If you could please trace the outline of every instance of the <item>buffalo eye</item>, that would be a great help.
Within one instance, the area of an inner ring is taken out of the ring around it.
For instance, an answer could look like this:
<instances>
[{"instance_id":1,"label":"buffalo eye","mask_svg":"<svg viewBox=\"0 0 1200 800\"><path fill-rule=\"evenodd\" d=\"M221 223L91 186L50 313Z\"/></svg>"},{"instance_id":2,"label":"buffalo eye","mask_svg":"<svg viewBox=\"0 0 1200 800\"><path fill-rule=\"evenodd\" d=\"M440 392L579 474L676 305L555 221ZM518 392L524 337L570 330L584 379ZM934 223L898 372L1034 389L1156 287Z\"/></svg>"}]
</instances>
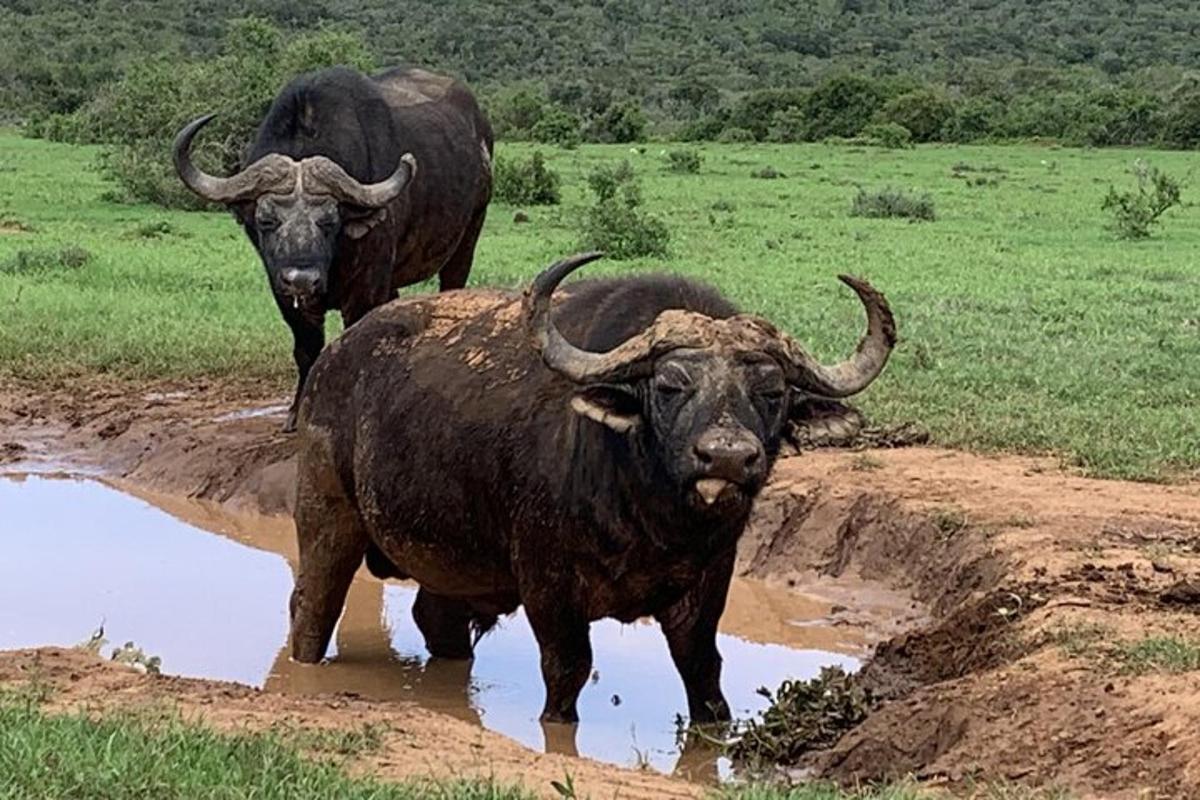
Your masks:
<instances>
[{"instance_id":1,"label":"buffalo eye","mask_svg":"<svg viewBox=\"0 0 1200 800\"><path fill-rule=\"evenodd\" d=\"M683 369L669 367L656 375L653 385L656 392L665 397L674 397L687 391L692 387L691 379Z\"/></svg>"},{"instance_id":2,"label":"buffalo eye","mask_svg":"<svg viewBox=\"0 0 1200 800\"><path fill-rule=\"evenodd\" d=\"M256 218L256 225L260 231L270 231L278 228L280 224L280 220L274 216L260 215Z\"/></svg>"}]
</instances>

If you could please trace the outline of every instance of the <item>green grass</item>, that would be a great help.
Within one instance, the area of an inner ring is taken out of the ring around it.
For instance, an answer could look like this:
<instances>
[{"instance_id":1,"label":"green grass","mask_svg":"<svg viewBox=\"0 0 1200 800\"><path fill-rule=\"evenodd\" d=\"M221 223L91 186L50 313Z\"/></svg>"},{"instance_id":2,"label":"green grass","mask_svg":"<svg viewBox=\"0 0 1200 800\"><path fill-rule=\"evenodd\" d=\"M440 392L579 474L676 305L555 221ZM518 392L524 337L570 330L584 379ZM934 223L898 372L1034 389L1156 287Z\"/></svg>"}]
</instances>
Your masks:
<instances>
[{"instance_id":1,"label":"green grass","mask_svg":"<svg viewBox=\"0 0 1200 800\"><path fill-rule=\"evenodd\" d=\"M543 148L549 165L563 175L563 205L524 209L532 222L513 224L514 206L492 205L471 280L473 286L521 287L543 266L576 248L587 169L629 157L642 177L647 211L666 219L672 234L670 258L594 264L591 275L666 269L710 280L747 309L772 318L829 360L850 350L862 324L857 302L833 277L842 270L866 276L887 293L898 316L902 341L886 374L860 400L878 422L921 421L939 444L973 449L1055 454L1091 474L1151 480L1193 475L1200 467L1200 290L1200 219L1192 209L1172 210L1154 239L1137 243L1115 241L1098 207L1110 184L1131 185L1128 169L1138 155L1175 176L1187 177L1195 156L1185 153L1053 149L1033 147L927 147L898 151L819 145L705 145L700 174L673 174L662 165L665 146L651 145L643 155L621 146L585 146L574 152ZM104 202L104 181L90 170L95 151L8 136L0 140L0 265L80 247L92 256L83 266L0 271L0 373L28 377L106 370L127 377L241 376L278 382L284 392L291 375L290 338L273 305L262 271L242 233L227 214L186 214ZM859 185L873 191L888 186L931 197L938 221L921 223L849 216ZM750 175L769 164L788 177L765 182ZM529 146L501 144L501 154L526 155ZM988 167L983 185L968 179Z\"/></svg>"},{"instance_id":2,"label":"green grass","mask_svg":"<svg viewBox=\"0 0 1200 800\"><path fill-rule=\"evenodd\" d=\"M200 725L183 721L174 713L123 713L97 718L79 713L52 715L43 713L31 698L9 695L0 701L0 798L15 799L85 797L100 800L139 800L150 797L281 799L328 798L375 800L529 800L534 796L522 789L481 781L388 783L368 778L350 778L335 759L305 757L292 734L266 733L221 734ZM312 742L328 746L326 739L316 735Z\"/></svg>"},{"instance_id":3,"label":"green grass","mask_svg":"<svg viewBox=\"0 0 1200 800\"><path fill-rule=\"evenodd\" d=\"M1156 636L1143 639L1139 641L1121 644L1114 653L1126 672L1137 674L1144 674L1154 672L1180 673L1200 670L1200 642L1173 636Z\"/></svg>"}]
</instances>

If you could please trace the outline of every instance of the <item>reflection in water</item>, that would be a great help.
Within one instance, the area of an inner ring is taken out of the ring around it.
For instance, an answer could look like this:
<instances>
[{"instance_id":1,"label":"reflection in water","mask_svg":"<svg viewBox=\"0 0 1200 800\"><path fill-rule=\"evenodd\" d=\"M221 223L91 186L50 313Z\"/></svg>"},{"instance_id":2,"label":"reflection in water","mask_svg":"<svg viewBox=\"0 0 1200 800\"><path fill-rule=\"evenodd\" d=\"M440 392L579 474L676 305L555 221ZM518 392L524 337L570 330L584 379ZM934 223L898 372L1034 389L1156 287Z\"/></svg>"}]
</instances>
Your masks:
<instances>
[{"instance_id":1,"label":"reflection in water","mask_svg":"<svg viewBox=\"0 0 1200 800\"><path fill-rule=\"evenodd\" d=\"M218 506L134 490L136 498L94 482L32 477L0 483L0 648L77 644L103 621L108 638L116 644L129 640L161 659L171 674L235 680L277 691L300 693L350 692L370 699L408 701L490 728L536 748L585 755L624 765L644 761L668 771L680 757L675 744L675 717L686 710L686 698L656 623L621 624L608 620L593 624L594 675L581 696L579 727L539 724L542 690L535 642L521 611L479 642L474 663L429 660L409 612L416 593L412 585L379 582L363 573L353 584L328 663L317 666L298 665L288 659L287 611L295 549L291 520L231 513ZM760 686L774 687L787 678L810 678L825 664L856 668L863 643L856 631L813 624L830 611L826 604L751 582L735 580L719 643L724 659L723 686L736 716L761 710ZM695 777L713 774L715 759L702 750L686 753L678 767Z\"/></svg>"}]
</instances>

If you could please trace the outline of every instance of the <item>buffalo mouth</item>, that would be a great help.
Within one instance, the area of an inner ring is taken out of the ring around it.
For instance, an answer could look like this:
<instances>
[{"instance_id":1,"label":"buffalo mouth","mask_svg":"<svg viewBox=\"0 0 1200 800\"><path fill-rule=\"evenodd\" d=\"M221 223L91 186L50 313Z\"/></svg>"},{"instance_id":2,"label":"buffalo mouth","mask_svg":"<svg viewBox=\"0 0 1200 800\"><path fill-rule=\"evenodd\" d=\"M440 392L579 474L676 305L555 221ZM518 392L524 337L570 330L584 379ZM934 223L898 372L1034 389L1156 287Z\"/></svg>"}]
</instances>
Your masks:
<instances>
[{"instance_id":1,"label":"buffalo mouth","mask_svg":"<svg viewBox=\"0 0 1200 800\"><path fill-rule=\"evenodd\" d=\"M696 497L702 507L709 508L721 506L730 503L739 503L748 499L748 493L745 487L733 481L716 477L703 477L695 481L693 489Z\"/></svg>"}]
</instances>

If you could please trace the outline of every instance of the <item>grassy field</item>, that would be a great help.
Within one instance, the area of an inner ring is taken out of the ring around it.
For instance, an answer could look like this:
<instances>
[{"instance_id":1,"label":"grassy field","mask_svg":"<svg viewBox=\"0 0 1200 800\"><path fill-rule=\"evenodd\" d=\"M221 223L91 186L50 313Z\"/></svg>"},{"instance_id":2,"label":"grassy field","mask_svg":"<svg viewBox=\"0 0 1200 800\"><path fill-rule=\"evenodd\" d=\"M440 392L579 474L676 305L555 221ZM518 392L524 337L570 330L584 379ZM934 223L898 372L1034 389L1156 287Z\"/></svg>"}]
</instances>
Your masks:
<instances>
[{"instance_id":1,"label":"grassy field","mask_svg":"<svg viewBox=\"0 0 1200 800\"><path fill-rule=\"evenodd\" d=\"M642 178L647 208L667 221L672 232L671 257L663 261L603 262L587 269L592 275L665 269L710 280L749 310L769 316L828 360L845 355L861 329L859 305L833 277L843 270L866 276L887 293L899 320L902 342L886 375L860 401L877 422L921 421L941 444L974 449L1056 454L1091 474L1149 479L1194 476L1200 467L1200 266L1200 216L1188 207L1170 213L1157 237L1140 243L1118 242L1106 229L1098 206L1110 183L1133 185L1128 170L1137 156L1185 179L1196 157L1187 153L1070 150L1033 147L931 147L894 151L827 145L707 145L700 174L668 173L658 144L640 154L618 146L588 146L572 152L546 149L547 160L564 178L564 203L557 207L528 209L530 224L513 224L514 207L493 204L470 284L519 287L550 261L577 248L586 172L599 163L629 158ZM0 135L0 374L31 377L105 371L134 378L237 375L289 384L290 338L272 303L260 265L229 215L189 214L105 202L103 181L91 168L95 151ZM931 195L939 219L924 223L851 217L848 212L857 187L893 186ZM752 178L750 173L768 165L784 175L776 180ZM501 145L500 158L526 154L528 145Z\"/></svg>"}]
</instances>

